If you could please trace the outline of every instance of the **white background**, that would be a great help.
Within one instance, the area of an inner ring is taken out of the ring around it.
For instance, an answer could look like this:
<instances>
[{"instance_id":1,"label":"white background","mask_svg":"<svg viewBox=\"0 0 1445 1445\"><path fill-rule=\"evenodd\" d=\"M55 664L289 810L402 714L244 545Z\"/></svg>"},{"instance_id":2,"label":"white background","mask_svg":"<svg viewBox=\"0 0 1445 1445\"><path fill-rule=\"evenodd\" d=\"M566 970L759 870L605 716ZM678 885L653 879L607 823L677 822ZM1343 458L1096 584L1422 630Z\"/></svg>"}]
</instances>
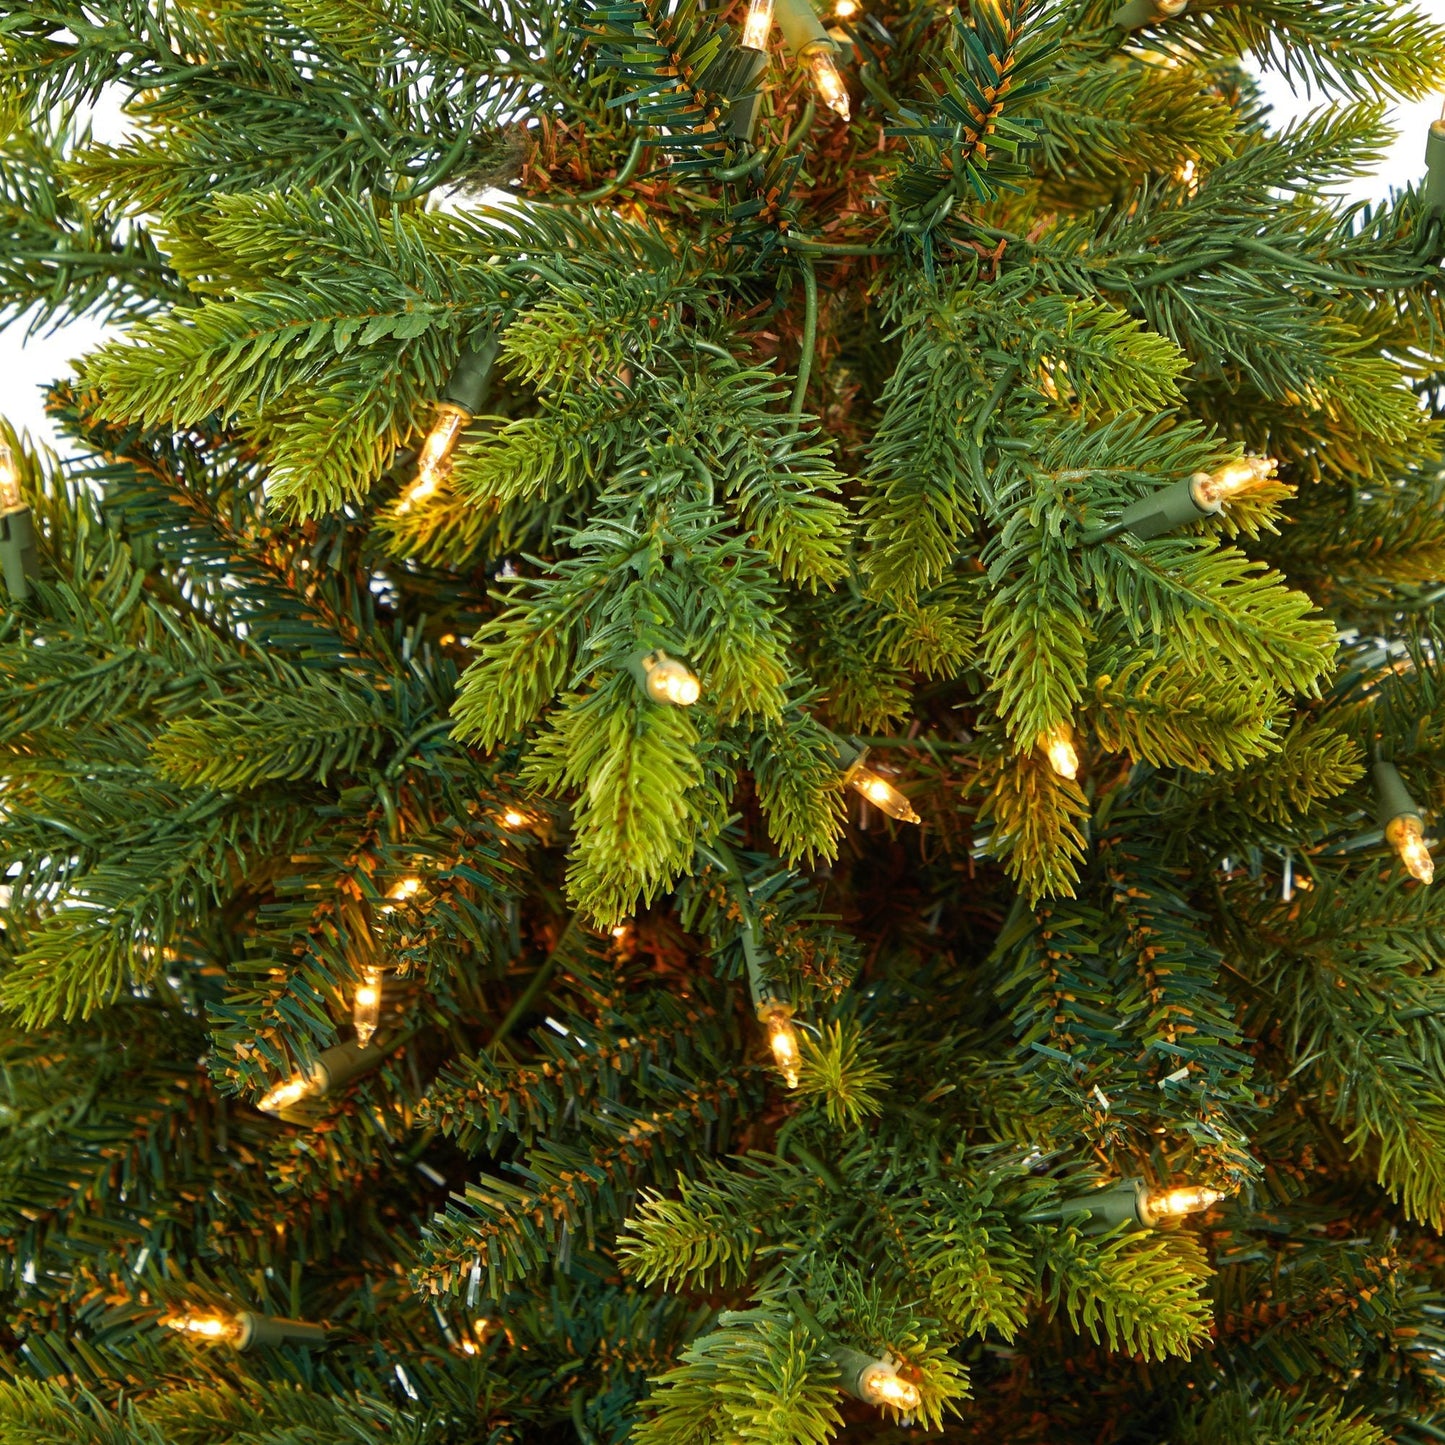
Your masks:
<instances>
[{"instance_id":1,"label":"white background","mask_svg":"<svg viewBox=\"0 0 1445 1445\"><path fill-rule=\"evenodd\" d=\"M0 412L37 439L54 444L54 434L43 412L42 389L46 383L68 372L70 360L91 349L107 333L94 322L80 321L52 333L27 337L24 319L0 331ZM1426 128L1440 113L1439 98L1396 107L1391 116L1397 138L1376 173L1358 179L1340 193L1349 199L1383 199L1391 187L1403 186L1422 175ZM1264 86L1278 125L1321 104L1319 97L1295 96L1278 76L1265 75ZM117 141L123 132L123 122L113 108L101 108L92 121L97 140ZM1415 0L1415 5L1445 23L1445 0Z\"/></svg>"}]
</instances>

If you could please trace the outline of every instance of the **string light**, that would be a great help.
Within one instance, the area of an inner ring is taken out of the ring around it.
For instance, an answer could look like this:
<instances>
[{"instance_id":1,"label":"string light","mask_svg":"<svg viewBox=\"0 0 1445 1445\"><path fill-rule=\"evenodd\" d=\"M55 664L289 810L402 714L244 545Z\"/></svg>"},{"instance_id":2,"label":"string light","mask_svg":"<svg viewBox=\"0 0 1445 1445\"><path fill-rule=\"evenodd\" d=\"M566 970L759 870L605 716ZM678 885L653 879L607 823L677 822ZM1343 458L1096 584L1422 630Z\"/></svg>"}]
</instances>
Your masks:
<instances>
[{"instance_id":1,"label":"string light","mask_svg":"<svg viewBox=\"0 0 1445 1445\"><path fill-rule=\"evenodd\" d=\"M696 675L683 663L659 648L635 658L635 672L639 673L644 693L655 703L684 707L697 703L701 693L701 684Z\"/></svg>"},{"instance_id":2,"label":"string light","mask_svg":"<svg viewBox=\"0 0 1445 1445\"><path fill-rule=\"evenodd\" d=\"M22 490L19 471L12 448L4 438L0 438L0 515L7 515L26 508Z\"/></svg>"},{"instance_id":3,"label":"string light","mask_svg":"<svg viewBox=\"0 0 1445 1445\"><path fill-rule=\"evenodd\" d=\"M1072 781L1076 779L1079 769L1079 759L1070 728L1062 725L1043 736L1040 741L1040 746L1045 753L1054 772L1059 776Z\"/></svg>"},{"instance_id":4,"label":"string light","mask_svg":"<svg viewBox=\"0 0 1445 1445\"><path fill-rule=\"evenodd\" d=\"M353 1024L357 1041L363 1048L369 1044L379 1025L382 996L382 969L378 966L369 966L364 969L362 980L356 988L353 999Z\"/></svg>"},{"instance_id":5,"label":"string light","mask_svg":"<svg viewBox=\"0 0 1445 1445\"><path fill-rule=\"evenodd\" d=\"M766 50L773 22L774 0L750 0L748 10L744 21L740 43L742 47L756 51Z\"/></svg>"},{"instance_id":6,"label":"string light","mask_svg":"<svg viewBox=\"0 0 1445 1445\"><path fill-rule=\"evenodd\" d=\"M1166 1220L1176 1220L1191 1214L1205 1211L1227 1196L1223 1191L1203 1186L1182 1186L1147 1194L1139 1211L1141 1223L1154 1226Z\"/></svg>"},{"instance_id":7,"label":"string light","mask_svg":"<svg viewBox=\"0 0 1445 1445\"><path fill-rule=\"evenodd\" d=\"M420 878L413 876L409 876L399 879L388 891L388 898L398 902L407 901L414 897L420 890L422 886Z\"/></svg>"},{"instance_id":8,"label":"string light","mask_svg":"<svg viewBox=\"0 0 1445 1445\"><path fill-rule=\"evenodd\" d=\"M922 822L907 796L885 778L864 763L869 749L853 744L843 744L840 739L838 746L840 762L844 770L843 783L887 815L899 821L915 824Z\"/></svg>"},{"instance_id":9,"label":"string light","mask_svg":"<svg viewBox=\"0 0 1445 1445\"><path fill-rule=\"evenodd\" d=\"M792 1020L794 1010L792 1005L778 1000L766 1000L758 1005L758 1017L767 1031L768 1042L777 1068L790 1089L798 1087L802 1059L798 1032Z\"/></svg>"},{"instance_id":10,"label":"string light","mask_svg":"<svg viewBox=\"0 0 1445 1445\"><path fill-rule=\"evenodd\" d=\"M1419 819L1414 817L1403 817L1392 821L1386 832L1386 836L1409 873L1424 885L1432 884L1434 875L1433 858L1424 838L1422 825Z\"/></svg>"},{"instance_id":11,"label":"string light","mask_svg":"<svg viewBox=\"0 0 1445 1445\"><path fill-rule=\"evenodd\" d=\"M423 443L418 456L417 478L403 496L397 510L406 513L438 492L451 467L451 454L463 429L471 419L471 413L456 404L443 403L438 406L435 420Z\"/></svg>"},{"instance_id":12,"label":"string light","mask_svg":"<svg viewBox=\"0 0 1445 1445\"><path fill-rule=\"evenodd\" d=\"M404 514L435 496L451 470L451 457L461 433L479 411L490 391L492 370L499 350L497 338L488 336L477 345L463 353L447 382L437 404L432 424L418 452L416 477L399 502L397 511Z\"/></svg>"},{"instance_id":13,"label":"string light","mask_svg":"<svg viewBox=\"0 0 1445 1445\"><path fill-rule=\"evenodd\" d=\"M1411 797L1397 768L1391 763L1380 761L1374 765L1378 810L1385 839L1394 850L1409 874L1425 886L1431 884L1434 876L1433 858L1425 838L1423 816Z\"/></svg>"},{"instance_id":14,"label":"string light","mask_svg":"<svg viewBox=\"0 0 1445 1445\"><path fill-rule=\"evenodd\" d=\"M850 120L851 108L848 93L837 67L831 43L826 47L819 45L810 49L804 57L809 67L815 88L821 100L845 121Z\"/></svg>"},{"instance_id":15,"label":"string light","mask_svg":"<svg viewBox=\"0 0 1445 1445\"><path fill-rule=\"evenodd\" d=\"M887 815L897 820L914 824L921 824L921 817L916 813L907 797L879 774L865 767L854 767L847 779L847 785Z\"/></svg>"},{"instance_id":16,"label":"string light","mask_svg":"<svg viewBox=\"0 0 1445 1445\"><path fill-rule=\"evenodd\" d=\"M891 1407L903 1413L912 1413L917 1409L921 1401L920 1393L916 1385L901 1378L895 1371L890 1362L878 1361L862 1382L862 1391L865 1399L876 1405Z\"/></svg>"},{"instance_id":17,"label":"string light","mask_svg":"<svg viewBox=\"0 0 1445 1445\"><path fill-rule=\"evenodd\" d=\"M239 1342L241 1330L239 1319L225 1317L217 1313L200 1314L189 1314L164 1320L165 1326L182 1333L191 1335L209 1342Z\"/></svg>"},{"instance_id":18,"label":"string light","mask_svg":"<svg viewBox=\"0 0 1445 1445\"><path fill-rule=\"evenodd\" d=\"M30 593L29 580L39 574L36 535L32 516L23 494L20 472L14 453L6 440L0 437L0 565L9 597L16 602L25 601Z\"/></svg>"},{"instance_id":19,"label":"string light","mask_svg":"<svg viewBox=\"0 0 1445 1445\"><path fill-rule=\"evenodd\" d=\"M1227 1196L1224 1192L1208 1186L1188 1185L1158 1189L1140 1177L1120 1181L1108 1187L1066 1200L1030 1215L1030 1219L1067 1218L1083 1212L1091 1217L1085 1233L1104 1232L1123 1223L1151 1229L1174 1223L1188 1215L1207 1210Z\"/></svg>"},{"instance_id":20,"label":"string light","mask_svg":"<svg viewBox=\"0 0 1445 1445\"><path fill-rule=\"evenodd\" d=\"M315 1091L312 1081L304 1076L296 1075L275 1085L263 1095L257 1104L257 1108L265 1112L279 1114L291 1106L312 1095Z\"/></svg>"},{"instance_id":21,"label":"string light","mask_svg":"<svg viewBox=\"0 0 1445 1445\"><path fill-rule=\"evenodd\" d=\"M810 0L774 0L776 17L789 53L809 69L818 97L846 121L850 116L849 97L836 63L837 48L819 20Z\"/></svg>"},{"instance_id":22,"label":"string light","mask_svg":"<svg viewBox=\"0 0 1445 1445\"><path fill-rule=\"evenodd\" d=\"M304 1321L264 1315L248 1310L229 1317L218 1312L188 1313L162 1321L166 1326L183 1334L211 1344L227 1343L244 1352L256 1348L292 1344L325 1345L328 1333L325 1326Z\"/></svg>"},{"instance_id":23,"label":"string light","mask_svg":"<svg viewBox=\"0 0 1445 1445\"><path fill-rule=\"evenodd\" d=\"M859 0L835 0L833 11L834 16L840 20L850 20L860 13L861 7Z\"/></svg>"},{"instance_id":24,"label":"string light","mask_svg":"<svg viewBox=\"0 0 1445 1445\"><path fill-rule=\"evenodd\" d=\"M1274 474L1277 463L1272 457L1245 457L1226 464L1212 472L1200 472L1140 499L1125 509L1116 522L1086 531L1081 539L1085 545L1091 545L1127 532L1140 540L1150 539L1220 512L1226 502L1250 490Z\"/></svg>"},{"instance_id":25,"label":"string light","mask_svg":"<svg viewBox=\"0 0 1445 1445\"><path fill-rule=\"evenodd\" d=\"M503 811L500 819L504 827L514 830L524 828L531 821L528 815L515 808L508 808Z\"/></svg>"},{"instance_id":26,"label":"string light","mask_svg":"<svg viewBox=\"0 0 1445 1445\"><path fill-rule=\"evenodd\" d=\"M921 1394L916 1384L901 1377L897 1372L896 1362L890 1357L878 1358L850 1347L834 1346L829 1351L830 1358L840 1371L839 1387L856 1398L880 1408L889 1408L905 1415L915 1413L921 1404Z\"/></svg>"},{"instance_id":27,"label":"string light","mask_svg":"<svg viewBox=\"0 0 1445 1445\"><path fill-rule=\"evenodd\" d=\"M1261 457L1247 457L1231 462L1211 473L1196 473L1190 480L1191 495L1200 512L1215 513L1221 510L1224 502L1247 491L1274 474L1277 464L1273 458Z\"/></svg>"},{"instance_id":28,"label":"string light","mask_svg":"<svg viewBox=\"0 0 1445 1445\"><path fill-rule=\"evenodd\" d=\"M367 1041L351 1040L324 1050L316 1058L308 1072L295 1074L273 1086L258 1101L257 1108L265 1112L285 1116L287 1110L307 1099L324 1097L338 1090L359 1076L379 1066L390 1050L367 1048ZM400 1039L389 1045L394 1050Z\"/></svg>"}]
</instances>

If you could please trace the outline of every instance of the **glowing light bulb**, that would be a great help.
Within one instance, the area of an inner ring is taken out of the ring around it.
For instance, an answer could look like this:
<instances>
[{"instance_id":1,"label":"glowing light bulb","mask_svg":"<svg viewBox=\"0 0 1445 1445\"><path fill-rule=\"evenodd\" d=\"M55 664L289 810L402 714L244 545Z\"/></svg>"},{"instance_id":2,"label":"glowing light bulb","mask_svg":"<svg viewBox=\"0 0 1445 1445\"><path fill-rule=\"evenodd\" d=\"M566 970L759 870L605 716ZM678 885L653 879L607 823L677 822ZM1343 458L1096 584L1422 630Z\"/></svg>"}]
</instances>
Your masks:
<instances>
[{"instance_id":1,"label":"glowing light bulb","mask_svg":"<svg viewBox=\"0 0 1445 1445\"><path fill-rule=\"evenodd\" d=\"M24 509L26 505L21 488L19 471L12 449L4 439L0 437L0 514L5 514Z\"/></svg>"},{"instance_id":2,"label":"glowing light bulb","mask_svg":"<svg viewBox=\"0 0 1445 1445\"><path fill-rule=\"evenodd\" d=\"M1144 1222L1151 1225L1166 1219L1177 1219L1186 1215L1207 1210L1227 1195L1222 1191L1203 1186L1184 1186L1149 1194L1144 1201L1142 1212L1145 1216Z\"/></svg>"},{"instance_id":3,"label":"glowing light bulb","mask_svg":"<svg viewBox=\"0 0 1445 1445\"><path fill-rule=\"evenodd\" d=\"M819 98L846 121L850 118L850 103L847 91L836 64L832 46L819 43L816 47L810 50L806 57Z\"/></svg>"},{"instance_id":4,"label":"glowing light bulb","mask_svg":"<svg viewBox=\"0 0 1445 1445\"><path fill-rule=\"evenodd\" d=\"M165 1320L165 1325L173 1330L209 1341L228 1341L238 1339L240 1332L240 1325L236 1320L227 1318L219 1314L208 1313L204 1314L192 1314Z\"/></svg>"},{"instance_id":5,"label":"glowing light bulb","mask_svg":"<svg viewBox=\"0 0 1445 1445\"><path fill-rule=\"evenodd\" d=\"M388 897L395 900L402 901L408 900L417 894L421 887L421 880L413 875L398 880L388 892Z\"/></svg>"},{"instance_id":6,"label":"glowing light bulb","mask_svg":"<svg viewBox=\"0 0 1445 1445\"><path fill-rule=\"evenodd\" d=\"M901 821L917 824L922 821L908 799L902 792L877 773L866 767L854 767L847 778L848 785L887 815Z\"/></svg>"},{"instance_id":7,"label":"glowing light bulb","mask_svg":"<svg viewBox=\"0 0 1445 1445\"><path fill-rule=\"evenodd\" d=\"M1229 463L1212 473L1197 473L1191 479L1191 496L1201 511L1217 512L1224 502L1248 490L1273 474L1277 464L1273 458L1259 457L1246 457Z\"/></svg>"},{"instance_id":8,"label":"glowing light bulb","mask_svg":"<svg viewBox=\"0 0 1445 1445\"><path fill-rule=\"evenodd\" d=\"M501 815L501 821L506 828L513 829L523 828L529 821L528 816L516 808L508 808Z\"/></svg>"},{"instance_id":9,"label":"glowing light bulb","mask_svg":"<svg viewBox=\"0 0 1445 1445\"><path fill-rule=\"evenodd\" d=\"M1386 839L1394 849L1408 872L1425 886L1431 884L1434 876L1433 858L1424 838L1422 820L1416 815L1404 815L1391 820L1386 829Z\"/></svg>"},{"instance_id":10,"label":"glowing light bulb","mask_svg":"<svg viewBox=\"0 0 1445 1445\"><path fill-rule=\"evenodd\" d=\"M353 1001L353 1023L358 1043L363 1047L367 1046L377 1030L379 1023L382 994L382 970L375 966L368 966L364 971L362 981L355 990Z\"/></svg>"},{"instance_id":11,"label":"glowing light bulb","mask_svg":"<svg viewBox=\"0 0 1445 1445\"><path fill-rule=\"evenodd\" d=\"M921 1395L916 1385L900 1377L891 1362L886 1360L877 1362L863 1373L859 1381L860 1392L868 1402L881 1407L887 1406L906 1414L916 1412L921 1402Z\"/></svg>"},{"instance_id":12,"label":"glowing light bulb","mask_svg":"<svg viewBox=\"0 0 1445 1445\"><path fill-rule=\"evenodd\" d=\"M793 1007L784 1003L773 1002L760 1005L757 1015L767 1030L769 1044L775 1063L789 1088L796 1088L800 1079L801 1053L798 1034L792 1021Z\"/></svg>"},{"instance_id":13,"label":"glowing light bulb","mask_svg":"<svg viewBox=\"0 0 1445 1445\"><path fill-rule=\"evenodd\" d=\"M695 704L700 696L701 688L698 678L682 663L658 649L642 661L646 676L646 693L655 702L687 707Z\"/></svg>"},{"instance_id":14,"label":"glowing light bulb","mask_svg":"<svg viewBox=\"0 0 1445 1445\"><path fill-rule=\"evenodd\" d=\"M1065 727L1060 727L1043 736L1040 743L1048 758L1050 764L1056 774L1070 780L1076 779L1079 767L1079 757L1070 731Z\"/></svg>"},{"instance_id":15,"label":"glowing light bulb","mask_svg":"<svg viewBox=\"0 0 1445 1445\"><path fill-rule=\"evenodd\" d=\"M462 430L472 417L467 410L452 403L440 403L436 418L418 453L416 480L404 495L398 507L398 512L406 512L434 495L450 470L451 453Z\"/></svg>"},{"instance_id":16,"label":"glowing light bulb","mask_svg":"<svg viewBox=\"0 0 1445 1445\"><path fill-rule=\"evenodd\" d=\"M756 51L766 50L772 26L774 6L773 0L751 0L744 22L740 43L742 47Z\"/></svg>"},{"instance_id":17,"label":"glowing light bulb","mask_svg":"<svg viewBox=\"0 0 1445 1445\"><path fill-rule=\"evenodd\" d=\"M838 19L845 20L851 19L859 13L861 6L857 0L836 0L833 12Z\"/></svg>"},{"instance_id":18,"label":"glowing light bulb","mask_svg":"<svg viewBox=\"0 0 1445 1445\"><path fill-rule=\"evenodd\" d=\"M314 1086L310 1079L299 1074L272 1087L258 1102L257 1107L264 1112L279 1113L314 1092Z\"/></svg>"}]
</instances>

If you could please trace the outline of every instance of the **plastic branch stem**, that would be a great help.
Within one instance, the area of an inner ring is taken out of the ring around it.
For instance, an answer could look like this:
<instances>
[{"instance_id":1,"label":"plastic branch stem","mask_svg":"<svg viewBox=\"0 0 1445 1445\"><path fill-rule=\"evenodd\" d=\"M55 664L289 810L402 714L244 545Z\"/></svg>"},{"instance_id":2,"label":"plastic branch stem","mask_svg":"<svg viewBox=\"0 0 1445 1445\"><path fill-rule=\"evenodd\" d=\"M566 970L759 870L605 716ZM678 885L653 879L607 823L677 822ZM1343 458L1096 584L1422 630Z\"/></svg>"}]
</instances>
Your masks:
<instances>
[{"instance_id":1,"label":"plastic branch stem","mask_svg":"<svg viewBox=\"0 0 1445 1445\"><path fill-rule=\"evenodd\" d=\"M644 135L637 134L622 167L610 181L595 189L575 195L548 197L554 204L586 204L604 200L617 193L632 180L639 167L648 142Z\"/></svg>"},{"instance_id":2,"label":"plastic branch stem","mask_svg":"<svg viewBox=\"0 0 1445 1445\"><path fill-rule=\"evenodd\" d=\"M487 1047L492 1048L507 1037L510 1032L530 1008L556 971L567 946L579 927L577 918L574 914L568 921L551 952L529 981L526 987L488 1040Z\"/></svg>"}]
</instances>

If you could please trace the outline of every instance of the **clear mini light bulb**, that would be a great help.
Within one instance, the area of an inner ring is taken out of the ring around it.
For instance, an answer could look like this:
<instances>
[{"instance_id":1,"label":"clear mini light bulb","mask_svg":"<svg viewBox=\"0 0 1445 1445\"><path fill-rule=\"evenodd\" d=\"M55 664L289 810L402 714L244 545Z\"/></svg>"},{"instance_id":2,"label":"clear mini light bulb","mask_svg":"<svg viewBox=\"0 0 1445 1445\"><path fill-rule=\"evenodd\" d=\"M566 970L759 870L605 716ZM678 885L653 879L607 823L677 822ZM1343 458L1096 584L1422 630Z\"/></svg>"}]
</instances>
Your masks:
<instances>
[{"instance_id":1,"label":"clear mini light bulb","mask_svg":"<svg viewBox=\"0 0 1445 1445\"><path fill-rule=\"evenodd\" d=\"M767 1030L769 1044L775 1063L789 1088L796 1088L800 1079L801 1053L798 1033L792 1020L793 1008L789 1003L770 1001L758 1006L758 1017Z\"/></svg>"},{"instance_id":2,"label":"clear mini light bulb","mask_svg":"<svg viewBox=\"0 0 1445 1445\"><path fill-rule=\"evenodd\" d=\"M642 660L646 680L645 689L648 696L654 702L685 707L695 704L700 696L701 688L699 678L684 664L658 648Z\"/></svg>"},{"instance_id":3,"label":"clear mini light bulb","mask_svg":"<svg viewBox=\"0 0 1445 1445\"><path fill-rule=\"evenodd\" d=\"M1056 774L1070 780L1076 780L1079 768L1079 759L1071 731L1064 725L1046 734L1040 739L1040 746L1046 754L1050 764Z\"/></svg>"},{"instance_id":4,"label":"clear mini light bulb","mask_svg":"<svg viewBox=\"0 0 1445 1445\"><path fill-rule=\"evenodd\" d=\"M858 0L835 0L833 11L834 16L841 20L848 20L853 18L861 11L861 5Z\"/></svg>"},{"instance_id":5,"label":"clear mini light bulb","mask_svg":"<svg viewBox=\"0 0 1445 1445\"><path fill-rule=\"evenodd\" d=\"M225 1316L217 1312L197 1312L165 1320L164 1324L173 1330L211 1342L226 1342L239 1340L241 1332L241 1325L239 1320Z\"/></svg>"},{"instance_id":6,"label":"clear mini light bulb","mask_svg":"<svg viewBox=\"0 0 1445 1445\"><path fill-rule=\"evenodd\" d=\"M921 823L921 819L906 796L883 777L865 766L854 766L847 778L847 784L863 797L887 815L897 820L915 824Z\"/></svg>"},{"instance_id":7,"label":"clear mini light bulb","mask_svg":"<svg viewBox=\"0 0 1445 1445\"><path fill-rule=\"evenodd\" d=\"M312 1094L316 1087L309 1078L301 1075L295 1075L290 1078L275 1085L258 1101L257 1108L265 1112L278 1113Z\"/></svg>"},{"instance_id":8,"label":"clear mini light bulb","mask_svg":"<svg viewBox=\"0 0 1445 1445\"><path fill-rule=\"evenodd\" d=\"M850 118L851 111L848 93L837 66L832 45L817 45L808 52L806 59L811 72L814 85L820 99L846 121Z\"/></svg>"},{"instance_id":9,"label":"clear mini light bulb","mask_svg":"<svg viewBox=\"0 0 1445 1445\"><path fill-rule=\"evenodd\" d=\"M1203 512L1217 512L1225 502L1252 488L1273 475L1277 465L1275 459L1264 457L1245 457L1229 463L1211 473L1197 473L1191 478L1190 489L1195 504Z\"/></svg>"},{"instance_id":10,"label":"clear mini light bulb","mask_svg":"<svg viewBox=\"0 0 1445 1445\"><path fill-rule=\"evenodd\" d=\"M416 479L404 495L398 507L399 511L406 512L435 495L451 468L451 454L463 429L471 419L471 413L455 403L443 402L438 404L436 418L418 454Z\"/></svg>"},{"instance_id":11,"label":"clear mini light bulb","mask_svg":"<svg viewBox=\"0 0 1445 1445\"><path fill-rule=\"evenodd\" d=\"M1226 1197L1225 1192L1206 1186L1182 1186L1160 1191L1149 1192L1140 1205L1141 1222L1152 1226L1162 1221L1182 1218L1187 1215L1204 1211Z\"/></svg>"},{"instance_id":12,"label":"clear mini light bulb","mask_svg":"<svg viewBox=\"0 0 1445 1445\"><path fill-rule=\"evenodd\" d=\"M19 470L12 449L4 439L0 437L0 515L11 513L25 509L26 505L21 488Z\"/></svg>"},{"instance_id":13,"label":"clear mini light bulb","mask_svg":"<svg viewBox=\"0 0 1445 1445\"><path fill-rule=\"evenodd\" d=\"M500 814L500 819L504 827L514 830L524 828L530 821L528 815L516 808L507 808Z\"/></svg>"},{"instance_id":14,"label":"clear mini light bulb","mask_svg":"<svg viewBox=\"0 0 1445 1445\"><path fill-rule=\"evenodd\" d=\"M1432 884L1434 874L1433 858L1425 840L1422 821L1416 815L1404 815L1391 820L1385 831L1387 841L1393 847L1404 866L1411 875L1424 885Z\"/></svg>"},{"instance_id":15,"label":"clear mini light bulb","mask_svg":"<svg viewBox=\"0 0 1445 1445\"><path fill-rule=\"evenodd\" d=\"M880 1407L889 1406L905 1414L915 1413L921 1402L921 1395L916 1385L899 1376L890 1362L880 1360L873 1370L865 1371L860 1381L860 1388L865 1398L871 1403Z\"/></svg>"},{"instance_id":16,"label":"clear mini light bulb","mask_svg":"<svg viewBox=\"0 0 1445 1445\"><path fill-rule=\"evenodd\" d=\"M365 1048L378 1029L382 996L382 969L378 966L369 966L364 969L362 980L356 987L353 1002L353 1024L358 1043Z\"/></svg>"},{"instance_id":17,"label":"clear mini light bulb","mask_svg":"<svg viewBox=\"0 0 1445 1445\"><path fill-rule=\"evenodd\" d=\"M774 0L750 0L749 7L744 21L740 43L742 47L756 51L766 51L773 23L774 13Z\"/></svg>"}]
</instances>

